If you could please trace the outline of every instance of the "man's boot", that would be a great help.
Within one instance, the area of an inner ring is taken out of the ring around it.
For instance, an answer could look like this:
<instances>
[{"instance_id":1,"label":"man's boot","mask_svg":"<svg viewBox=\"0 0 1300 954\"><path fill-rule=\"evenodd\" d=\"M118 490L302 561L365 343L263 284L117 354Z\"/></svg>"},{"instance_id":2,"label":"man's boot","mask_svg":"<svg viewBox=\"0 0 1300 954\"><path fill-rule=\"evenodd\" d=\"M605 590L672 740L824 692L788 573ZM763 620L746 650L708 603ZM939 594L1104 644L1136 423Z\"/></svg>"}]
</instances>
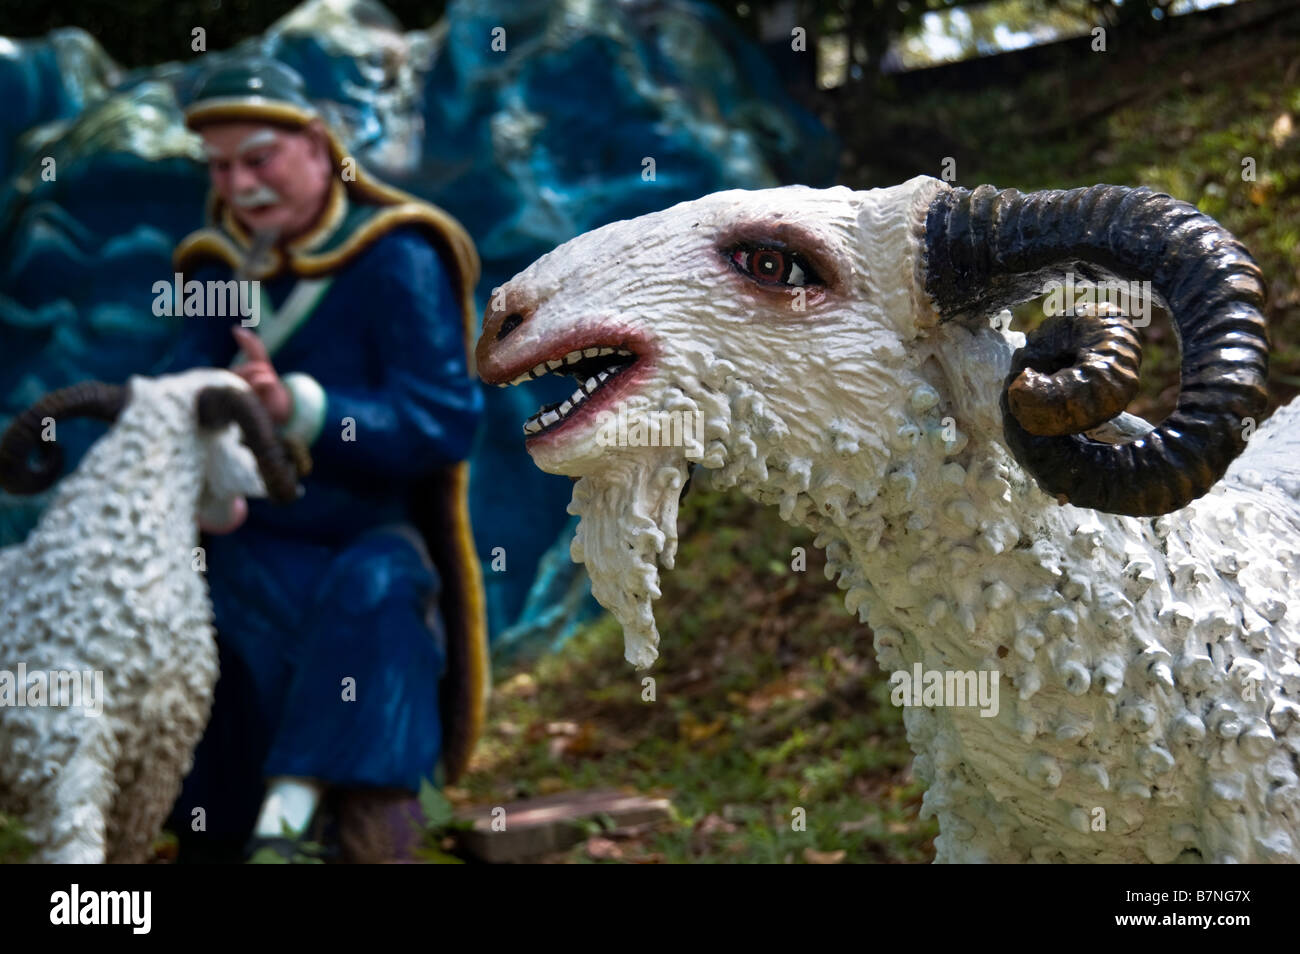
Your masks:
<instances>
[{"instance_id":1,"label":"man's boot","mask_svg":"<svg viewBox=\"0 0 1300 954\"><path fill-rule=\"evenodd\" d=\"M417 798L407 790L367 788L340 791L338 805L339 839L343 860L348 863L376 864L383 863L419 863L423 861L415 854L423 841L425 824L424 815Z\"/></svg>"}]
</instances>

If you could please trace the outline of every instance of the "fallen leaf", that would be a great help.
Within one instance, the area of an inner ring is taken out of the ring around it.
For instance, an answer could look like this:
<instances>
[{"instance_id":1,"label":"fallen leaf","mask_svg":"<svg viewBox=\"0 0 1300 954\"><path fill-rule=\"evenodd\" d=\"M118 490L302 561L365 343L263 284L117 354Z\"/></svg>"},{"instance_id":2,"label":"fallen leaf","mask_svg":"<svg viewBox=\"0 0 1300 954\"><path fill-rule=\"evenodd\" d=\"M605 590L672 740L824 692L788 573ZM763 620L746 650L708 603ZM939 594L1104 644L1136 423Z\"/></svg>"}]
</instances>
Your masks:
<instances>
[{"instance_id":1,"label":"fallen leaf","mask_svg":"<svg viewBox=\"0 0 1300 954\"><path fill-rule=\"evenodd\" d=\"M737 826L716 813L710 813L698 821L692 829L691 838L691 845L696 853L706 853L711 847L714 836L722 834L731 834L737 830Z\"/></svg>"},{"instance_id":2,"label":"fallen leaf","mask_svg":"<svg viewBox=\"0 0 1300 954\"><path fill-rule=\"evenodd\" d=\"M586 853L591 859L601 861L615 861L622 860L624 856L623 848L611 839L598 836L594 836L586 840Z\"/></svg>"},{"instance_id":3,"label":"fallen leaf","mask_svg":"<svg viewBox=\"0 0 1300 954\"><path fill-rule=\"evenodd\" d=\"M536 697L538 690L537 682L531 674L525 673L519 673L508 680L495 689L495 692L505 697L522 698L526 699Z\"/></svg>"},{"instance_id":4,"label":"fallen leaf","mask_svg":"<svg viewBox=\"0 0 1300 954\"><path fill-rule=\"evenodd\" d=\"M564 756L579 756L591 753L596 747L597 734L594 725L588 722L580 724L569 722L548 723L548 731L552 736L549 745L549 751L552 757L557 758Z\"/></svg>"},{"instance_id":5,"label":"fallen leaf","mask_svg":"<svg viewBox=\"0 0 1300 954\"><path fill-rule=\"evenodd\" d=\"M1277 117L1271 126L1269 135L1274 146L1279 148L1294 134L1294 124L1290 114L1285 112Z\"/></svg>"},{"instance_id":6,"label":"fallen leaf","mask_svg":"<svg viewBox=\"0 0 1300 954\"><path fill-rule=\"evenodd\" d=\"M704 741L717 734L725 726L726 716L720 716L715 720L709 723L701 723L689 712L682 717L678 727L680 736L687 741L693 743Z\"/></svg>"},{"instance_id":7,"label":"fallen leaf","mask_svg":"<svg viewBox=\"0 0 1300 954\"><path fill-rule=\"evenodd\" d=\"M837 829L841 834L848 834L856 832L879 827L881 819L879 814L873 814L856 821L845 821L838 824Z\"/></svg>"},{"instance_id":8,"label":"fallen leaf","mask_svg":"<svg viewBox=\"0 0 1300 954\"><path fill-rule=\"evenodd\" d=\"M803 855L805 861L810 864L837 864L842 863L846 855L846 851L842 849L824 852L818 851L811 848L804 848Z\"/></svg>"}]
</instances>

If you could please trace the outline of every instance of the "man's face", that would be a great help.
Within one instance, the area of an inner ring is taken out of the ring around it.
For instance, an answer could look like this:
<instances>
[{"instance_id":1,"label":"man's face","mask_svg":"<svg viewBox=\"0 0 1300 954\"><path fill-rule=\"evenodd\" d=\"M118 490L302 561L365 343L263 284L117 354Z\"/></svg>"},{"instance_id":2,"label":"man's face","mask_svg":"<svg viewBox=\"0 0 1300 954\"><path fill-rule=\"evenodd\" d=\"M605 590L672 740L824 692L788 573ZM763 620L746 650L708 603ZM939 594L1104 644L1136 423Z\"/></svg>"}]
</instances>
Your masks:
<instances>
[{"instance_id":1,"label":"man's face","mask_svg":"<svg viewBox=\"0 0 1300 954\"><path fill-rule=\"evenodd\" d=\"M310 127L301 131L293 131L269 125L252 123L221 123L202 128L201 133L209 159L210 176L214 187L242 225L251 231L275 230L281 238L289 238L306 231L313 225L324 207L330 184L330 161L323 135Z\"/></svg>"}]
</instances>

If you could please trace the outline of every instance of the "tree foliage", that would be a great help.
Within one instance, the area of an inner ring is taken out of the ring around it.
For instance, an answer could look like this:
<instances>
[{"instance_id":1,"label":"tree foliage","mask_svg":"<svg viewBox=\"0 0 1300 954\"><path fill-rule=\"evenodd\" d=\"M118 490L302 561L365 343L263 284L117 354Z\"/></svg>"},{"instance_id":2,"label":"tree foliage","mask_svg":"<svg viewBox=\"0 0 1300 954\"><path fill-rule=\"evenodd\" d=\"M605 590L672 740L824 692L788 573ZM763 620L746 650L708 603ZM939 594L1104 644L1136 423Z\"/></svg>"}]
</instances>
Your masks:
<instances>
[{"instance_id":1,"label":"tree foliage","mask_svg":"<svg viewBox=\"0 0 1300 954\"><path fill-rule=\"evenodd\" d=\"M1015 30L1041 23L1158 25L1175 0L901 0L711 0L761 39L764 25L788 20L805 27L811 36L851 38L847 67L854 77L879 71L892 44L918 31L925 13L963 11L969 19L969 40L963 52L987 52L999 25ZM74 3L52 4L45 0L8 0L0 6L0 36L37 37L57 27L78 26L93 34L116 60L129 68L188 58L193 29L205 29L208 49L223 49L262 31L299 4L302 0L78 0ZM428 28L442 16L448 0L379 0L408 29Z\"/></svg>"},{"instance_id":2,"label":"tree foliage","mask_svg":"<svg viewBox=\"0 0 1300 954\"><path fill-rule=\"evenodd\" d=\"M1004 32L1027 33L1046 40L1054 31L1083 32L1095 25L1158 29L1178 0L715 0L759 38L775 38L777 22L791 21L806 26L811 36L845 39L846 45L843 80L872 82L886 64L888 51L899 41L910 41L914 50L926 14L939 13L948 35L959 42L962 56L993 53L1002 47L997 38Z\"/></svg>"}]
</instances>

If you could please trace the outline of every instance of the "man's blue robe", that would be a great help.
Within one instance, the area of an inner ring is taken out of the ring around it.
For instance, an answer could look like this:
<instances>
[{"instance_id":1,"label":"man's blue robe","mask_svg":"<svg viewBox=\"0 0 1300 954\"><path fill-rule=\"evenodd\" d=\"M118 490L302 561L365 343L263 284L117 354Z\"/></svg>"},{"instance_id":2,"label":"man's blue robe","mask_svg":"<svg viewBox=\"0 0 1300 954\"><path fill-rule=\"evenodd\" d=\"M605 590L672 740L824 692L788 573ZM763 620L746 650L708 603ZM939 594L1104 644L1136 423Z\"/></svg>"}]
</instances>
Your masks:
<instances>
[{"instance_id":1,"label":"man's blue robe","mask_svg":"<svg viewBox=\"0 0 1300 954\"><path fill-rule=\"evenodd\" d=\"M431 777L440 755L438 681L446 664L445 636L437 604L441 582L412 523L411 493L432 470L467 458L482 407L480 391L468 375L463 311L447 267L424 233L410 225L396 225L328 276L332 280L304 322L270 357L279 375L309 374L325 391L323 425L310 450L314 465L302 498L287 507L251 500L246 524L230 535L205 535L207 573L218 632L221 671L211 719L173 817L188 838L194 807L205 808L207 834L215 838L244 837L251 831L269 776L307 776L338 787L419 788L421 779ZM238 352L231 330L241 318L193 317L170 367L229 366ZM285 271L260 286L278 309L299 279ZM185 279L229 280L231 269L209 263Z\"/></svg>"}]
</instances>

